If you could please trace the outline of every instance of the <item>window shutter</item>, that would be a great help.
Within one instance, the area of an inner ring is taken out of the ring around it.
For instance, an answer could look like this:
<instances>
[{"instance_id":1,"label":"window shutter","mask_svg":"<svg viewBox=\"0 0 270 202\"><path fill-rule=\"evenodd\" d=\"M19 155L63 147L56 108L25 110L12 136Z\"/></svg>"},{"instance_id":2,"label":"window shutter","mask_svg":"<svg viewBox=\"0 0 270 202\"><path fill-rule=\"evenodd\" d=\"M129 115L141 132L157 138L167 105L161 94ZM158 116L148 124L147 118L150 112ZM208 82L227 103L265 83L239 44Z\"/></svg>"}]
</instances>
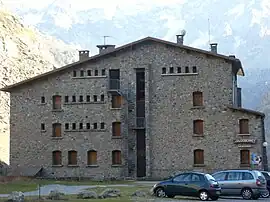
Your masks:
<instances>
[{"instance_id":1,"label":"window shutter","mask_svg":"<svg viewBox=\"0 0 270 202\"><path fill-rule=\"evenodd\" d=\"M121 136L121 123L117 122L114 122L113 125L113 136Z\"/></svg>"},{"instance_id":2,"label":"window shutter","mask_svg":"<svg viewBox=\"0 0 270 202\"><path fill-rule=\"evenodd\" d=\"M241 119L239 122L239 130L240 134L249 134L249 120L247 119Z\"/></svg>"},{"instance_id":3,"label":"window shutter","mask_svg":"<svg viewBox=\"0 0 270 202\"><path fill-rule=\"evenodd\" d=\"M204 151L202 150L195 150L194 153L194 164L204 164Z\"/></svg>"},{"instance_id":4,"label":"window shutter","mask_svg":"<svg viewBox=\"0 0 270 202\"><path fill-rule=\"evenodd\" d=\"M194 134L203 135L203 131L204 133L203 128L203 121L201 120L195 120L194 122L194 126L192 127L194 127L193 131L194 129Z\"/></svg>"},{"instance_id":5,"label":"window shutter","mask_svg":"<svg viewBox=\"0 0 270 202\"><path fill-rule=\"evenodd\" d=\"M89 151L88 154L88 165L96 165L97 163L97 152L95 151Z\"/></svg>"},{"instance_id":6,"label":"window shutter","mask_svg":"<svg viewBox=\"0 0 270 202\"><path fill-rule=\"evenodd\" d=\"M240 153L240 163L243 164L250 164L250 151L248 150L241 150Z\"/></svg>"}]
</instances>

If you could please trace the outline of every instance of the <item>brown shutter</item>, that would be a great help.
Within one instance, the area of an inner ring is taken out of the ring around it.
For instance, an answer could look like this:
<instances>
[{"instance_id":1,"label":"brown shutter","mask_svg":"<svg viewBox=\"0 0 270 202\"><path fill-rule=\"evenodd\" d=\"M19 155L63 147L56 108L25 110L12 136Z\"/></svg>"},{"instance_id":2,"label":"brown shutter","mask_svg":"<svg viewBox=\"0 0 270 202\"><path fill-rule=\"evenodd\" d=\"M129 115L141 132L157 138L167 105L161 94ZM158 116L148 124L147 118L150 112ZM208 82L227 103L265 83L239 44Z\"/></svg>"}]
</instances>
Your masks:
<instances>
[{"instance_id":1,"label":"brown shutter","mask_svg":"<svg viewBox=\"0 0 270 202\"><path fill-rule=\"evenodd\" d=\"M97 152L95 151L89 151L88 154L88 165L96 165L97 163Z\"/></svg>"},{"instance_id":2,"label":"brown shutter","mask_svg":"<svg viewBox=\"0 0 270 202\"><path fill-rule=\"evenodd\" d=\"M204 133L203 128L203 121L201 120L195 120L193 124L194 130L194 134L203 135L203 131Z\"/></svg>"},{"instance_id":3,"label":"brown shutter","mask_svg":"<svg viewBox=\"0 0 270 202\"><path fill-rule=\"evenodd\" d=\"M239 121L239 131L240 129L239 133L242 134L249 134L249 120L247 119L242 119L240 120Z\"/></svg>"},{"instance_id":4,"label":"brown shutter","mask_svg":"<svg viewBox=\"0 0 270 202\"><path fill-rule=\"evenodd\" d=\"M54 151L53 154L53 165L61 165L62 164L61 153L60 151Z\"/></svg>"},{"instance_id":5,"label":"brown shutter","mask_svg":"<svg viewBox=\"0 0 270 202\"><path fill-rule=\"evenodd\" d=\"M240 163L243 164L250 164L250 151L248 150L241 150L240 153Z\"/></svg>"},{"instance_id":6,"label":"brown shutter","mask_svg":"<svg viewBox=\"0 0 270 202\"><path fill-rule=\"evenodd\" d=\"M119 122L114 122L112 126L112 128L113 136L121 136L121 123Z\"/></svg>"},{"instance_id":7,"label":"brown shutter","mask_svg":"<svg viewBox=\"0 0 270 202\"><path fill-rule=\"evenodd\" d=\"M113 95L112 98L112 108L121 108L122 102L122 96L117 95Z\"/></svg>"},{"instance_id":8,"label":"brown shutter","mask_svg":"<svg viewBox=\"0 0 270 202\"><path fill-rule=\"evenodd\" d=\"M68 155L69 153L69 165L77 165L77 152L75 151L69 151Z\"/></svg>"},{"instance_id":9,"label":"brown shutter","mask_svg":"<svg viewBox=\"0 0 270 202\"><path fill-rule=\"evenodd\" d=\"M203 96L202 92L193 92L193 106L202 106L203 104Z\"/></svg>"},{"instance_id":10,"label":"brown shutter","mask_svg":"<svg viewBox=\"0 0 270 202\"><path fill-rule=\"evenodd\" d=\"M121 155L121 151L113 151L112 154L112 164L118 165L122 164Z\"/></svg>"},{"instance_id":11,"label":"brown shutter","mask_svg":"<svg viewBox=\"0 0 270 202\"><path fill-rule=\"evenodd\" d=\"M202 150L195 150L194 153L194 164L204 164L204 151Z\"/></svg>"}]
</instances>

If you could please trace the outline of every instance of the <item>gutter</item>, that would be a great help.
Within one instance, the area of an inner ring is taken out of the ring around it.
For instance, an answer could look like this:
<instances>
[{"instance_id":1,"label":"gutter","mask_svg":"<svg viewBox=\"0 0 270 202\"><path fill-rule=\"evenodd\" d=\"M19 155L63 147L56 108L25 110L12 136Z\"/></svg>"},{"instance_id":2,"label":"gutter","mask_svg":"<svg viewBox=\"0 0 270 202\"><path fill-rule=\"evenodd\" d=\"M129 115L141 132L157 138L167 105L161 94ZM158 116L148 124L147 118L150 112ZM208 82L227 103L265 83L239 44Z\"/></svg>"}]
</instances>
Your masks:
<instances>
[{"instance_id":1,"label":"gutter","mask_svg":"<svg viewBox=\"0 0 270 202\"><path fill-rule=\"evenodd\" d=\"M267 148L262 145L262 158L263 168L264 171L268 171L268 163L267 152ZM266 117L262 116L261 118L262 134L262 144L265 142L266 142L265 133L265 129L264 118Z\"/></svg>"}]
</instances>

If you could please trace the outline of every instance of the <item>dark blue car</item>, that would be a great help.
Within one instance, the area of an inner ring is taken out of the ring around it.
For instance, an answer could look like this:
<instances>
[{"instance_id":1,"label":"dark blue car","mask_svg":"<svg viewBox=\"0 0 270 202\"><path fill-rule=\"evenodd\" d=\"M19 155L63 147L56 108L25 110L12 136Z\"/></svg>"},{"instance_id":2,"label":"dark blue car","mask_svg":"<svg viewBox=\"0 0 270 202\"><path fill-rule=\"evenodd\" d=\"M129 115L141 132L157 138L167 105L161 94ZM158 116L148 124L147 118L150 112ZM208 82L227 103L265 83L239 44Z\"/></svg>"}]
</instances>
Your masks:
<instances>
[{"instance_id":1,"label":"dark blue car","mask_svg":"<svg viewBox=\"0 0 270 202\"><path fill-rule=\"evenodd\" d=\"M164 181L162 181L154 185L152 189L153 194L158 197L166 197L172 198L178 195L185 196L199 197L201 201L207 201L209 198L213 200L218 200L219 197L221 192L221 189L217 181L209 174L202 173L198 172L184 172L186 173L181 173Z\"/></svg>"}]
</instances>

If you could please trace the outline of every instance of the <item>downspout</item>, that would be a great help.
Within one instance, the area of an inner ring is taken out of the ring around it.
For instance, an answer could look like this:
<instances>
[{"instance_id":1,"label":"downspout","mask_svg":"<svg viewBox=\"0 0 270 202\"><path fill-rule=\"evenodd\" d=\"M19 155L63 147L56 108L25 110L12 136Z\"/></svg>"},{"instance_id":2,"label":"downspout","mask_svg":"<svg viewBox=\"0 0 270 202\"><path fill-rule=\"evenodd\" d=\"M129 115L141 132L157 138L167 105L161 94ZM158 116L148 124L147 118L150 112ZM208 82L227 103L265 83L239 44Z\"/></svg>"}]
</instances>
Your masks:
<instances>
[{"instance_id":1,"label":"downspout","mask_svg":"<svg viewBox=\"0 0 270 202\"><path fill-rule=\"evenodd\" d=\"M263 159L261 160L263 160L262 164L263 162L263 167L264 171L268 171L268 164L267 153L267 149L266 147L262 145L262 157ZM264 120L265 116L262 116L261 118L262 134L262 144L265 142L266 142L265 133L265 129Z\"/></svg>"}]
</instances>

